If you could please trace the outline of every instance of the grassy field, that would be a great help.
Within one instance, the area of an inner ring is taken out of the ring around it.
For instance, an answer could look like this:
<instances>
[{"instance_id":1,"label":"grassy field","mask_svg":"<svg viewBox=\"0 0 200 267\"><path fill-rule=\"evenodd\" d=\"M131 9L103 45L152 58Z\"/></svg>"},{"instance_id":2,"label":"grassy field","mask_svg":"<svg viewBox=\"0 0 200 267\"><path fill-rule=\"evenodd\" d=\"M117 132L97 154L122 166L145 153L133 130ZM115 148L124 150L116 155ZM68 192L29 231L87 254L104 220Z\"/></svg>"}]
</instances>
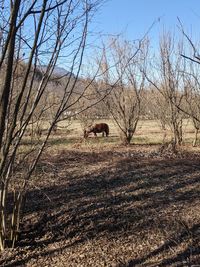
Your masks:
<instances>
[{"instance_id":1,"label":"grassy field","mask_svg":"<svg viewBox=\"0 0 200 267\"><path fill-rule=\"evenodd\" d=\"M139 122L136 131L131 142L132 144L145 145L157 145L162 144L164 134L162 130L158 121L152 120L144 120ZM80 121L75 120L67 127L67 123L60 123L59 125L57 134L51 138L51 143L59 145L68 145L78 143L84 143L83 136L83 129L81 125ZM120 133L117 126L113 121L109 120L97 120L96 123L104 122L108 123L110 129L110 133L108 138L101 138L101 134L98 134L98 138L94 138L93 134L91 133L87 141L89 143L93 143L93 144L97 143L116 144L120 144ZM183 140L185 145L189 146L192 144L194 136L194 129L190 120L184 120L183 127ZM170 129L165 130L166 137L166 141L171 140L171 133ZM200 144L198 141L197 144Z\"/></svg>"},{"instance_id":2,"label":"grassy field","mask_svg":"<svg viewBox=\"0 0 200 267\"><path fill-rule=\"evenodd\" d=\"M140 122L131 146L120 146L119 134L115 125L108 121L111 130L108 138L90 136L87 141L83 139L80 123L74 122L68 129L60 128L57 134L51 137L49 144L34 174L28 191L23 224L17 248L3 252L0 259L0 266L57 267L63 266L76 267L122 267L147 266L151 267L174 266L200 266L200 160L199 147L193 149L190 143L192 139L192 126L185 120L184 129L184 136L187 141L180 153L175 155L166 153L162 154L158 151L163 137L158 124L154 121L146 121Z\"/></svg>"}]
</instances>

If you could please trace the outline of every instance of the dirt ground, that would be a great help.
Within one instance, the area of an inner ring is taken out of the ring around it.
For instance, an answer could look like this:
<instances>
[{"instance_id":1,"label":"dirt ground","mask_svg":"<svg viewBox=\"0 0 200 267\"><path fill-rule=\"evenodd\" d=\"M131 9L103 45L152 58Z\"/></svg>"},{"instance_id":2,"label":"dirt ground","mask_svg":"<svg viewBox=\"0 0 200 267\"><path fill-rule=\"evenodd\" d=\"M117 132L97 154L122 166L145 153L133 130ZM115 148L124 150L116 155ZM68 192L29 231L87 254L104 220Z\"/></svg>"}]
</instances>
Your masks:
<instances>
[{"instance_id":1,"label":"dirt ground","mask_svg":"<svg viewBox=\"0 0 200 267\"><path fill-rule=\"evenodd\" d=\"M68 149L60 149L56 151L47 151L44 155L41 162L36 171L28 192L22 229L17 248L5 250L1 255L0 266L54 267L58 266L87 267L114 266L118 267L149 266L200 266L200 158L198 153L181 152L176 155L166 154L160 154L157 146L140 146L134 145L127 147L113 145L108 147L104 144L97 147L89 146L82 147L75 145Z\"/></svg>"}]
</instances>

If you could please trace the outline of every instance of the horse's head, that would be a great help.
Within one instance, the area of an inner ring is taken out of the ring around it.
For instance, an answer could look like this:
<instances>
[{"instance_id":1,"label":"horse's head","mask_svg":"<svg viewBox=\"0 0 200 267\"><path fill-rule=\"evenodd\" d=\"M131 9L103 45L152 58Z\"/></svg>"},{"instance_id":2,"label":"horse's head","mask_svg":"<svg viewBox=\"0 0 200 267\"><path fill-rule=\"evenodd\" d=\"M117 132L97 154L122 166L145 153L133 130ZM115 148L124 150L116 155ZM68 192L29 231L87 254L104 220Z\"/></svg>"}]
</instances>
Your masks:
<instances>
[{"instance_id":1,"label":"horse's head","mask_svg":"<svg viewBox=\"0 0 200 267\"><path fill-rule=\"evenodd\" d=\"M92 125L89 125L84 131L84 138L87 138L89 134L90 133L91 133L93 129Z\"/></svg>"}]
</instances>

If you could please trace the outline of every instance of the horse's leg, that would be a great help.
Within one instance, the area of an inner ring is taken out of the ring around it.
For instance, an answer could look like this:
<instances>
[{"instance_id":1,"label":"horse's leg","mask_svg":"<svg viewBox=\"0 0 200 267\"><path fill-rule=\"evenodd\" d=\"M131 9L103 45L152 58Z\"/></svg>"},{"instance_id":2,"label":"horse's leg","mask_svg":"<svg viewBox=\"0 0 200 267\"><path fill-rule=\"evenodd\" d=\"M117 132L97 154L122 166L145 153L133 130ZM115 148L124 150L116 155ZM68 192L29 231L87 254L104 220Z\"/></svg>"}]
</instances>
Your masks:
<instances>
[{"instance_id":1,"label":"horse's leg","mask_svg":"<svg viewBox=\"0 0 200 267\"><path fill-rule=\"evenodd\" d=\"M102 137L104 137L104 130L102 133Z\"/></svg>"},{"instance_id":2,"label":"horse's leg","mask_svg":"<svg viewBox=\"0 0 200 267\"><path fill-rule=\"evenodd\" d=\"M94 136L97 137L96 131L95 133L94 131Z\"/></svg>"}]
</instances>

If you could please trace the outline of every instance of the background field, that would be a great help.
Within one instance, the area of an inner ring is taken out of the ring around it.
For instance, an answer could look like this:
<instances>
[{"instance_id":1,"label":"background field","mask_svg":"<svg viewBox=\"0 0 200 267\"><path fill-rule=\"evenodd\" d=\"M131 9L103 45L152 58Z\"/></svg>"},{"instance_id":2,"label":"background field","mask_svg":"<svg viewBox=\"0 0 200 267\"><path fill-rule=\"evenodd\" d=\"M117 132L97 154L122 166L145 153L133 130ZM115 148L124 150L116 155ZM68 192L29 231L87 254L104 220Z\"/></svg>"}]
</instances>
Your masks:
<instances>
[{"instance_id":1,"label":"background field","mask_svg":"<svg viewBox=\"0 0 200 267\"><path fill-rule=\"evenodd\" d=\"M158 121L154 120L141 120L138 124L137 128L132 140L131 144L152 145L156 145L162 144L164 132L162 130ZM80 121L76 120L72 120L70 124L63 122L58 125L58 132L51 139L52 141L59 142L56 144L71 144L83 142L83 128ZM110 133L108 138L99 138L103 135L98 133L98 138L95 139L92 133L89 135L88 142L97 143L102 142L100 143L115 144L120 144L120 133L116 124L111 120L107 120L96 120L95 123L105 122L108 123L110 129ZM190 120L184 120L183 125L183 144L189 146L192 144L194 136L194 128ZM165 130L166 137L165 141L171 141L171 132L169 128ZM199 144L199 141L196 143Z\"/></svg>"}]
</instances>

